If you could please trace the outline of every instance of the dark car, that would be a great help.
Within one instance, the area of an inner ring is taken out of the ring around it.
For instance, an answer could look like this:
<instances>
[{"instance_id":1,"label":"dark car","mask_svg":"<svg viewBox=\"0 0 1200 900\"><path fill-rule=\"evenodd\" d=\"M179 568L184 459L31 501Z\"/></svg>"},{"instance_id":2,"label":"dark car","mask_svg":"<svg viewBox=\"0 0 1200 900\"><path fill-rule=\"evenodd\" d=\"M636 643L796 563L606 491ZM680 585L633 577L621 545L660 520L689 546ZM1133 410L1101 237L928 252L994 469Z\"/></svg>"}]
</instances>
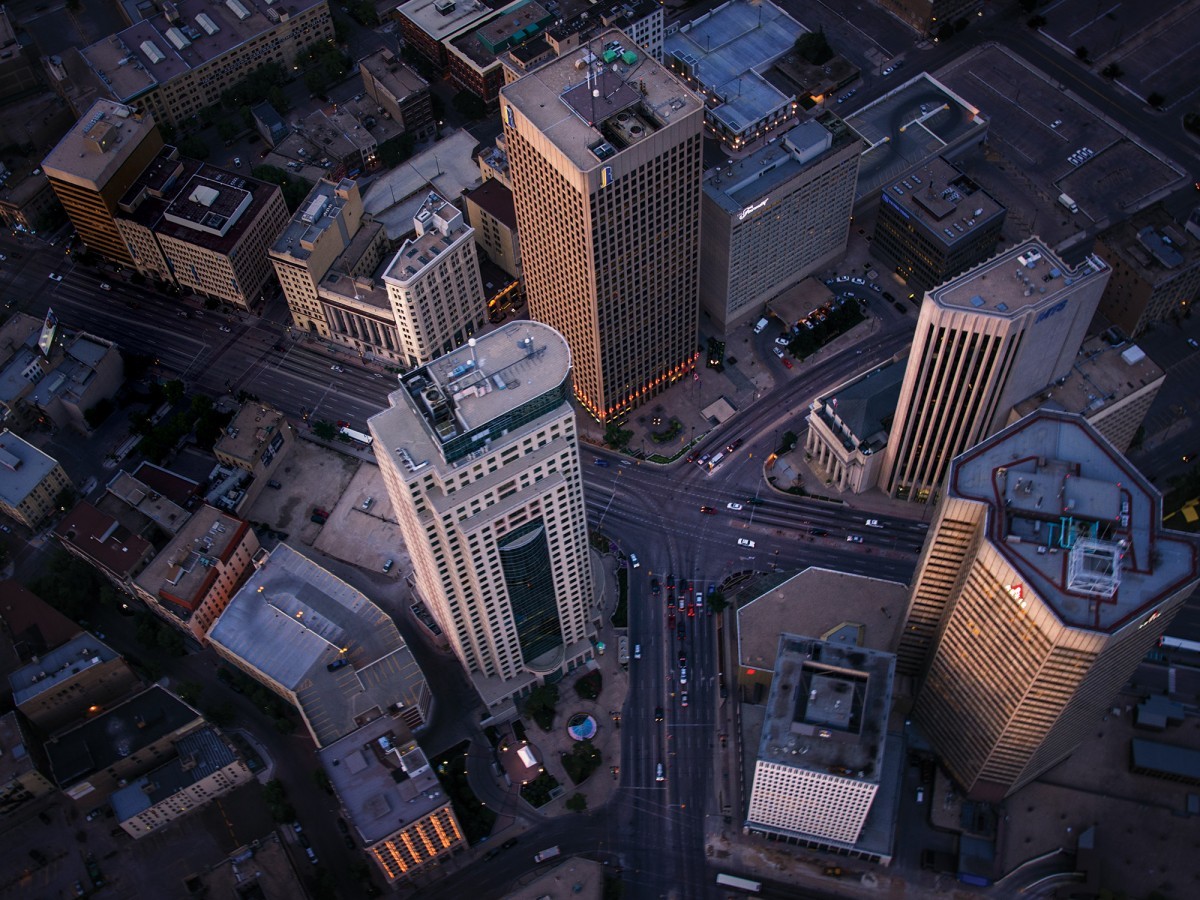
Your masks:
<instances>
[{"instance_id":1,"label":"dark car","mask_svg":"<svg viewBox=\"0 0 1200 900\"><path fill-rule=\"evenodd\" d=\"M610 465L609 461L605 459L599 458L595 458L593 463L597 466L602 467L609 467Z\"/></svg>"},{"instance_id":2,"label":"dark car","mask_svg":"<svg viewBox=\"0 0 1200 900\"><path fill-rule=\"evenodd\" d=\"M280 482L276 480L269 480L267 483L268 487L274 489L281 489L282 486Z\"/></svg>"},{"instance_id":3,"label":"dark car","mask_svg":"<svg viewBox=\"0 0 1200 900\"><path fill-rule=\"evenodd\" d=\"M656 578L652 578L650 582L650 586L652 595L656 596L661 593L661 588L659 583Z\"/></svg>"},{"instance_id":4,"label":"dark car","mask_svg":"<svg viewBox=\"0 0 1200 900\"><path fill-rule=\"evenodd\" d=\"M655 722L662 722L664 717L663 707L660 706L655 708Z\"/></svg>"},{"instance_id":5,"label":"dark car","mask_svg":"<svg viewBox=\"0 0 1200 900\"><path fill-rule=\"evenodd\" d=\"M349 664L347 658L340 658L335 660L327 665L327 671L333 672Z\"/></svg>"},{"instance_id":6,"label":"dark car","mask_svg":"<svg viewBox=\"0 0 1200 900\"><path fill-rule=\"evenodd\" d=\"M883 291L882 296L886 301L891 302L895 302L895 297L891 293L887 291Z\"/></svg>"},{"instance_id":7,"label":"dark car","mask_svg":"<svg viewBox=\"0 0 1200 900\"><path fill-rule=\"evenodd\" d=\"M515 838L511 838L503 843L501 846L501 849L508 850L517 845L519 839Z\"/></svg>"},{"instance_id":8,"label":"dark car","mask_svg":"<svg viewBox=\"0 0 1200 900\"><path fill-rule=\"evenodd\" d=\"M700 510L702 514L715 515L717 511L714 507L708 506L701 506Z\"/></svg>"},{"instance_id":9,"label":"dark car","mask_svg":"<svg viewBox=\"0 0 1200 900\"><path fill-rule=\"evenodd\" d=\"M678 639L682 641L685 639L686 633L685 628L685 624L681 619L678 624L677 631Z\"/></svg>"},{"instance_id":10,"label":"dark car","mask_svg":"<svg viewBox=\"0 0 1200 900\"><path fill-rule=\"evenodd\" d=\"M897 310L902 313L907 313L907 309L900 301L895 301L894 305Z\"/></svg>"},{"instance_id":11,"label":"dark car","mask_svg":"<svg viewBox=\"0 0 1200 900\"><path fill-rule=\"evenodd\" d=\"M666 581L666 586L670 589L674 589L676 582L674 574L668 574Z\"/></svg>"},{"instance_id":12,"label":"dark car","mask_svg":"<svg viewBox=\"0 0 1200 900\"><path fill-rule=\"evenodd\" d=\"M678 657L679 664L682 668L686 666L686 652L681 651Z\"/></svg>"},{"instance_id":13,"label":"dark car","mask_svg":"<svg viewBox=\"0 0 1200 900\"><path fill-rule=\"evenodd\" d=\"M731 453L737 450L744 443L744 439L739 438L730 443L726 448L727 452Z\"/></svg>"},{"instance_id":14,"label":"dark car","mask_svg":"<svg viewBox=\"0 0 1200 900\"><path fill-rule=\"evenodd\" d=\"M810 532L814 536L828 536L829 532L827 530L819 528L815 528Z\"/></svg>"}]
</instances>

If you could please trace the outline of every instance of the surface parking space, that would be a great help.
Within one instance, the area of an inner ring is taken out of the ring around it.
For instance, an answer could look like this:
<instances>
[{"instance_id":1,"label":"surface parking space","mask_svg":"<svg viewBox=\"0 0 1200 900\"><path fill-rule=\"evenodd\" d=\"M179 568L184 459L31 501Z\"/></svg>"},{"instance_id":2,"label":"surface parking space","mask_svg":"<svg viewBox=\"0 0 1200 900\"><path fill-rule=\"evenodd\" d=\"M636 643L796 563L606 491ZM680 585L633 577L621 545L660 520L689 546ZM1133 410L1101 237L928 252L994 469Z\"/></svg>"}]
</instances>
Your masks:
<instances>
[{"instance_id":1,"label":"surface parking space","mask_svg":"<svg viewBox=\"0 0 1200 900\"><path fill-rule=\"evenodd\" d=\"M288 540L311 546L325 526L334 524L333 519L324 526L309 521L315 507L330 511L339 503L362 463L356 459L298 438L293 444L281 469L277 470L274 477L282 486L280 490L263 489L245 517L253 522L259 522L288 535Z\"/></svg>"},{"instance_id":2,"label":"surface parking space","mask_svg":"<svg viewBox=\"0 0 1200 900\"><path fill-rule=\"evenodd\" d=\"M380 572L387 558L394 561L389 574L394 578L407 569L403 541L392 510L378 466L364 462L356 471L314 544L317 550L371 572ZM366 499L372 500L368 508L364 509Z\"/></svg>"},{"instance_id":3,"label":"surface parking space","mask_svg":"<svg viewBox=\"0 0 1200 900\"><path fill-rule=\"evenodd\" d=\"M1174 106L1193 94L1200 82L1200 7L1178 0L1149 0L1135 4L1129 0L1110 0L1100 3L1089 0L1060 0L1042 11L1048 22L1039 31L1071 53L1081 47L1087 48L1090 60L1099 69L1116 62L1124 73L1117 80L1139 98L1156 92L1165 98L1167 107Z\"/></svg>"},{"instance_id":4,"label":"surface parking space","mask_svg":"<svg viewBox=\"0 0 1200 900\"><path fill-rule=\"evenodd\" d=\"M1041 197L1043 207L1054 204L1061 193L1068 193L1090 220L1100 225L1127 214L1126 210L1145 204L1147 198L1187 177L1143 148L1128 140L1090 109L1078 103L1045 78L999 48L989 47L964 57L937 75L951 90L981 107L989 119L988 141L1020 173L1023 181ZM1091 152L1077 165L1071 162L1086 150Z\"/></svg>"}]
</instances>

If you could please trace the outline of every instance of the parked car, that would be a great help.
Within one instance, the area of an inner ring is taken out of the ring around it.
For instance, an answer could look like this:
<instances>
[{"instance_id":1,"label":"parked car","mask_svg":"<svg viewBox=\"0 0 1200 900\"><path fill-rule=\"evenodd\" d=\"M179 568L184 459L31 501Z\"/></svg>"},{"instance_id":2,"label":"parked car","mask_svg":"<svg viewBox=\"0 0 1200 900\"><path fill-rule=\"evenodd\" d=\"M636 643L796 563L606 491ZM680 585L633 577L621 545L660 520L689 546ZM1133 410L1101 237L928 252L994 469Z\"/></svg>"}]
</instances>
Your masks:
<instances>
[{"instance_id":1,"label":"parked car","mask_svg":"<svg viewBox=\"0 0 1200 900\"><path fill-rule=\"evenodd\" d=\"M382 570L385 573L389 573L394 564L394 560L389 558L385 562L383 565Z\"/></svg>"},{"instance_id":2,"label":"parked car","mask_svg":"<svg viewBox=\"0 0 1200 900\"><path fill-rule=\"evenodd\" d=\"M59 275L55 273L49 273L49 279L58 282L62 282L63 276Z\"/></svg>"},{"instance_id":3,"label":"parked car","mask_svg":"<svg viewBox=\"0 0 1200 900\"><path fill-rule=\"evenodd\" d=\"M270 480L266 483L268 487L276 490L281 489L282 486L280 482L276 480Z\"/></svg>"},{"instance_id":4,"label":"parked car","mask_svg":"<svg viewBox=\"0 0 1200 900\"><path fill-rule=\"evenodd\" d=\"M740 538L737 542L739 546L744 547L751 548L755 548L756 544L753 540L745 538Z\"/></svg>"}]
</instances>

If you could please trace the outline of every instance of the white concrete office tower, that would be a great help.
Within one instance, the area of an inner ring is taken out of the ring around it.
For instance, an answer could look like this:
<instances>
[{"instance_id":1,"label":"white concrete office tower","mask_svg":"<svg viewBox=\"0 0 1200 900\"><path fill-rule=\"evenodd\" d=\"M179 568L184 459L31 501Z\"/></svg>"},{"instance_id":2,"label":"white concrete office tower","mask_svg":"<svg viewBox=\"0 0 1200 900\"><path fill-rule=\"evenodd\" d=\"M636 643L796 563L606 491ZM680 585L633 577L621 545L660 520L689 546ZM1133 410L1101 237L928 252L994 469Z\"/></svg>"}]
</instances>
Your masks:
<instances>
[{"instance_id":1,"label":"white concrete office tower","mask_svg":"<svg viewBox=\"0 0 1200 900\"><path fill-rule=\"evenodd\" d=\"M860 836L880 786L896 656L840 642L831 642L784 633L780 637L774 675L766 708L745 828L811 846L851 853Z\"/></svg>"},{"instance_id":2,"label":"white concrete office tower","mask_svg":"<svg viewBox=\"0 0 1200 900\"><path fill-rule=\"evenodd\" d=\"M1199 579L1196 537L1162 528L1161 494L1090 425L1078 415L1041 410L1006 428L955 459L917 571L898 653L898 674L923 676L913 715L950 774L972 798L999 801L1061 761L1094 732L1124 683L1158 640Z\"/></svg>"},{"instance_id":3,"label":"white concrete office tower","mask_svg":"<svg viewBox=\"0 0 1200 900\"><path fill-rule=\"evenodd\" d=\"M614 28L502 88L500 99L531 316L559 330L567 339L575 366L574 391L582 407L600 422L614 421L694 369L696 358L703 105L696 95Z\"/></svg>"},{"instance_id":4,"label":"white concrete office tower","mask_svg":"<svg viewBox=\"0 0 1200 900\"><path fill-rule=\"evenodd\" d=\"M408 367L427 362L461 345L486 324L487 306L479 271L473 228L466 223L461 211L435 192L430 192L414 217L416 237L406 241L398 250L382 276L395 320L402 360Z\"/></svg>"},{"instance_id":5,"label":"white concrete office tower","mask_svg":"<svg viewBox=\"0 0 1200 900\"><path fill-rule=\"evenodd\" d=\"M1069 373L1111 273L1103 261L1092 255L1071 270L1034 237L928 292L922 305L880 476L880 488L893 497L924 502L936 496L951 459L1000 429L1013 405Z\"/></svg>"},{"instance_id":6,"label":"white concrete office tower","mask_svg":"<svg viewBox=\"0 0 1200 900\"><path fill-rule=\"evenodd\" d=\"M514 322L403 376L389 399L391 407L370 419L375 451L412 562L414 582L490 710L495 713L548 677L568 672L593 656L589 612L593 599L584 498L571 394L571 354L562 335L537 322Z\"/></svg>"}]
</instances>

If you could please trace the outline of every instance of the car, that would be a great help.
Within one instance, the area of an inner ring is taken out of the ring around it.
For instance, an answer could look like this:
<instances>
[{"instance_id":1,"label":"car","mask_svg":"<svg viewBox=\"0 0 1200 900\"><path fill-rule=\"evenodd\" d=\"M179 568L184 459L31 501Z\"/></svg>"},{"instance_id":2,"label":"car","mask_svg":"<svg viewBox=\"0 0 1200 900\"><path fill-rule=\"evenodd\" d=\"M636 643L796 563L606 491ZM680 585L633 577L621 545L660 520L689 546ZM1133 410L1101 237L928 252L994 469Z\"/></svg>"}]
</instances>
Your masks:
<instances>
[{"instance_id":1,"label":"car","mask_svg":"<svg viewBox=\"0 0 1200 900\"><path fill-rule=\"evenodd\" d=\"M824 536L828 536L829 532L825 529L817 528L813 528L810 533L814 536L822 537Z\"/></svg>"},{"instance_id":2,"label":"car","mask_svg":"<svg viewBox=\"0 0 1200 900\"><path fill-rule=\"evenodd\" d=\"M223 333L231 333L232 329L227 325L219 325L219 331Z\"/></svg>"},{"instance_id":3,"label":"car","mask_svg":"<svg viewBox=\"0 0 1200 900\"><path fill-rule=\"evenodd\" d=\"M278 490L281 489L282 485L279 481L275 480L268 480L267 485L270 488Z\"/></svg>"},{"instance_id":4,"label":"car","mask_svg":"<svg viewBox=\"0 0 1200 900\"><path fill-rule=\"evenodd\" d=\"M903 314L907 314L907 308L903 304L898 301L894 302L894 306L897 310Z\"/></svg>"},{"instance_id":5,"label":"car","mask_svg":"<svg viewBox=\"0 0 1200 900\"><path fill-rule=\"evenodd\" d=\"M103 814L103 807L97 807L89 812L85 817L86 822L90 822L98 818Z\"/></svg>"},{"instance_id":6,"label":"car","mask_svg":"<svg viewBox=\"0 0 1200 900\"><path fill-rule=\"evenodd\" d=\"M360 506L363 511L369 510L374 501L374 497L367 497Z\"/></svg>"},{"instance_id":7,"label":"car","mask_svg":"<svg viewBox=\"0 0 1200 900\"><path fill-rule=\"evenodd\" d=\"M924 798L925 794L923 785L917 788L916 798L916 802L920 804L924 802Z\"/></svg>"},{"instance_id":8,"label":"car","mask_svg":"<svg viewBox=\"0 0 1200 900\"><path fill-rule=\"evenodd\" d=\"M727 453L731 453L735 451L744 444L744 439L738 438L727 445L726 449Z\"/></svg>"},{"instance_id":9,"label":"car","mask_svg":"<svg viewBox=\"0 0 1200 900\"><path fill-rule=\"evenodd\" d=\"M928 111L928 104L922 103L920 106L920 112L925 115Z\"/></svg>"},{"instance_id":10,"label":"car","mask_svg":"<svg viewBox=\"0 0 1200 900\"><path fill-rule=\"evenodd\" d=\"M6 259L8 258L5 254L1 253L0 252L0 261L8 260Z\"/></svg>"},{"instance_id":11,"label":"car","mask_svg":"<svg viewBox=\"0 0 1200 900\"><path fill-rule=\"evenodd\" d=\"M501 849L497 847L490 850L486 852L482 858L485 861L489 861L493 859L501 853Z\"/></svg>"},{"instance_id":12,"label":"car","mask_svg":"<svg viewBox=\"0 0 1200 900\"><path fill-rule=\"evenodd\" d=\"M786 336L782 336L775 339L775 344L785 347L790 343L790 338Z\"/></svg>"},{"instance_id":13,"label":"car","mask_svg":"<svg viewBox=\"0 0 1200 900\"><path fill-rule=\"evenodd\" d=\"M844 283L850 281L850 276L840 275L836 277L836 282L840 283Z\"/></svg>"},{"instance_id":14,"label":"car","mask_svg":"<svg viewBox=\"0 0 1200 900\"><path fill-rule=\"evenodd\" d=\"M233 160L233 167L239 167L242 165L242 161L240 157L235 157Z\"/></svg>"},{"instance_id":15,"label":"car","mask_svg":"<svg viewBox=\"0 0 1200 900\"><path fill-rule=\"evenodd\" d=\"M804 320L804 325L807 330L813 330L815 326L813 322L808 319Z\"/></svg>"},{"instance_id":16,"label":"car","mask_svg":"<svg viewBox=\"0 0 1200 900\"><path fill-rule=\"evenodd\" d=\"M782 362L785 368L791 369L795 366L790 359L784 358L783 357Z\"/></svg>"},{"instance_id":17,"label":"car","mask_svg":"<svg viewBox=\"0 0 1200 900\"><path fill-rule=\"evenodd\" d=\"M503 843L501 846L501 850L506 850L516 846L518 842L518 838L511 838Z\"/></svg>"},{"instance_id":18,"label":"car","mask_svg":"<svg viewBox=\"0 0 1200 900\"><path fill-rule=\"evenodd\" d=\"M1192 461L1196 457L1196 453L1193 452L1182 455L1182 460L1184 463L1188 463Z\"/></svg>"},{"instance_id":19,"label":"car","mask_svg":"<svg viewBox=\"0 0 1200 900\"><path fill-rule=\"evenodd\" d=\"M305 852L309 859L312 864L316 865L319 861L314 851L311 847L305 847Z\"/></svg>"},{"instance_id":20,"label":"car","mask_svg":"<svg viewBox=\"0 0 1200 900\"><path fill-rule=\"evenodd\" d=\"M297 834L300 834L304 831L301 825L298 821L294 821L292 824L293 831Z\"/></svg>"},{"instance_id":21,"label":"car","mask_svg":"<svg viewBox=\"0 0 1200 900\"><path fill-rule=\"evenodd\" d=\"M874 283L869 286L872 290L878 293L882 293L882 287L879 285Z\"/></svg>"},{"instance_id":22,"label":"car","mask_svg":"<svg viewBox=\"0 0 1200 900\"><path fill-rule=\"evenodd\" d=\"M895 302L895 297L890 292L886 291L882 291L882 296L886 301L891 302Z\"/></svg>"},{"instance_id":23,"label":"car","mask_svg":"<svg viewBox=\"0 0 1200 900\"><path fill-rule=\"evenodd\" d=\"M62 282L63 276L59 275L55 273L49 273L49 279L58 282Z\"/></svg>"},{"instance_id":24,"label":"car","mask_svg":"<svg viewBox=\"0 0 1200 900\"><path fill-rule=\"evenodd\" d=\"M655 778L656 782L661 782L665 781L665 768L664 763L660 762L656 764L656 773Z\"/></svg>"},{"instance_id":25,"label":"car","mask_svg":"<svg viewBox=\"0 0 1200 900\"><path fill-rule=\"evenodd\" d=\"M728 502L727 505L727 509L734 511L740 511L744 508L742 504L734 502Z\"/></svg>"},{"instance_id":26,"label":"car","mask_svg":"<svg viewBox=\"0 0 1200 900\"><path fill-rule=\"evenodd\" d=\"M882 71L882 76L889 76L895 71L894 66L889 66Z\"/></svg>"},{"instance_id":27,"label":"car","mask_svg":"<svg viewBox=\"0 0 1200 900\"><path fill-rule=\"evenodd\" d=\"M1186 339L1189 345L1194 348L1200 348L1200 343L1198 343L1196 339L1190 337Z\"/></svg>"},{"instance_id":28,"label":"car","mask_svg":"<svg viewBox=\"0 0 1200 900\"><path fill-rule=\"evenodd\" d=\"M343 657L336 659L327 665L327 671L334 672L348 665L349 663L348 659Z\"/></svg>"},{"instance_id":29,"label":"car","mask_svg":"<svg viewBox=\"0 0 1200 900\"><path fill-rule=\"evenodd\" d=\"M331 366L331 371L338 373L344 373L344 368L339 365L335 364Z\"/></svg>"},{"instance_id":30,"label":"car","mask_svg":"<svg viewBox=\"0 0 1200 900\"><path fill-rule=\"evenodd\" d=\"M879 528L883 527L877 519L868 519L864 522L868 527Z\"/></svg>"},{"instance_id":31,"label":"car","mask_svg":"<svg viewBox=\"0 0 1200 900\"><path fill-rule=\"evenodd\" d=\"M851 278L851 282L858 285L865 285L865 279L860 276L856 276Z\"/></svg>"},{"instance_id":32,"label":"car","mask_svg":"<svg viewBox=\"0 0 1200 900\"><path fill-rule=\"evenodd\" d=\"M847 542L856 543L863 543L864 539L860 536L856 535L848 535L846 539Z\"/></svg>"},{"instance_id":33,"label":"car","mask_svg":"<svg viewBox=\"0 0 1200 900\"><path fill-rule=\"evenodd\" d=\"M11 527L5 524L0 526L0 532L7 533L11 533Z\"/></svg>"},{"instance_id":34,"label":"car","mask_svg":"<svg viewBox=\"0 0 1200 900\"><path fill-rule=\"evenodd\" d=\"M110 284L106 282L102 282L99 284L99 288L104 291L111 291L112 289Z\"/></svg>"},{"instance_id":35,"label":"car","mask_svg":"<svg viewBox=\"0 0 1200 900\"><path fill-rule=\"evenodd\" d=\"M686 654L682 649L678 656L678 664L682 667L687 666L687 659Z\"/></svg>"},{"instance_id":36,"label":"car","mask_svg":"<svg viewBox=\"0 0 1200 900\"><path fill-rule=\"evenodd\" d=\"M703 514L715 515L717 511L714 507L708 506L701 506L699 511Z\"/></svg>"},{"instance_id":37,"label":"car","mask_svg":"<svg viewBox=\"0 0 1200 900\"><path fill-rule=\"evenodd\" d=\"M690 582L686 579L681 579L679 587L681 595L686 595L690 590Z\"/></svg>"},{"instance_id":38,"label":"car","mask_svg":"<svg viewBox=\"0 0 1200 900\"><path fill-rule=\"evenodd\" d=\"M85 891L81 882L77 880L74 885L75 893L76 897L81 897L85 896Z\"/></svg>"},{"instance_id":39,"label":"car","mask_svg":"<svg viewBox=\"0 0 1200 900\"><path fill-rule=\"evenodd\" d=\"M664 712L663 707L659 706L655 708L655 722L662 722L664 718Z\"/></svg>"},{"instance_id":40,"label":"car","mask_svg":"<svg viewBox=\"0 0 1200 900\"><path fill-rule=\"evenodd\" d=\"M652 578L650 581L650 586L652 595L657 596L661 593L661 586L656 578Z\"/></svg>"},{"instance_id":41,"label":"car","mask_svg":"<svg viewBox=\"0 0 1200 900\"><path fill-rule=\"evenodd\" d=\"M688 707L688 691L681 691L681 706L684 708Z\"/></svg>"},{"instance_id":42,"label":"car","mask_svg":"<svg viewBox=\"0 0 1200 900\"><path fill-rule=\"evenodd\" d=\"M687 667L680 667L680 685L687 685Z\"/></svg>"},{"instance_id":43,"label":"car","mask_svg":"<svg viewBox=\"0 0 1200 900\"><path fill-rule=\"evenodd\" d=\"M784 358L784 352L782 348L778 346L774 346L773 351L774 355L781 359Z\"/></svg>"},{"instance_id":44,"label":"car","mask_svg":"<svg viewBox=\"0 0 1200 900\"><path fill-rule=\"evenodd\" d=\"M387 559L383 565L382 570L385 573L389 573L394 564L394 559Z\"/></svg>"},{"instance_id":45,"label":"car","mask_svg":"<svg viewBox=\"0 0 1200 900\"><path fill-rule=\"evenodd\" d=\"M739 546L744 547L751 548L755 548L756 544L753 540L745 538L740 538L737 542Z\"/></svg>"},{"instance_id":46,"label":"car","mask_svg":"<svg viewBox=\"0 0 1200 900\"><path fill-rule=\"evenodd\" d=\"M608 460L600 458L594 458L594 464L599 467L605 468L610 467L610 463Z\"/></svg>"},{"instance_id":47,"label":"car","mask_svg":"<svg viewBox=\"0 0 1200 900\"><path fill-rule=\"evenodd\" d=\"M1062 125L1063 121L1061 119L1057 119L1050 124L1051 129L1056 129Z\"/></svg>"},{"instance_id":48,"label":"car","mask_svg":"<svg viewBox=\"0 0 1200 900\"><path fill-rule=\"evenodd\" d=\"M674 574L668 574L666 581L666 585L668 589L674 589L676 585L676 580Z\"/></svg>"},{"instance_id":49,"label":"car","mask_svg":"<svg viewBox=\"0 0 1200 900\"><path fill-rule=\"evenodd\" d=\"M678 623L677 630L677 636L680 641L684 640L686 637L686 631L685 624L682 620Z\"/></svg>"},{"instance_id":50,"label":"car","mask_svg":"<svg viewBox=\"0 0 1200 900\"><path fill-rule=\"evenodd\" d=\"M640 563L636 554L632 553L629 556L631 567L635 569L640 567Z\"/></svg>"},{"instance_id":51,"label":"car","mask_svg":"<svg viewBox=\"0 0 1200 900\"><path fill-rule=\"evenodd\" d=\"M641 644L635 644L634 653L634 660L641 660Z\"/></svg>"}]
</instances>

